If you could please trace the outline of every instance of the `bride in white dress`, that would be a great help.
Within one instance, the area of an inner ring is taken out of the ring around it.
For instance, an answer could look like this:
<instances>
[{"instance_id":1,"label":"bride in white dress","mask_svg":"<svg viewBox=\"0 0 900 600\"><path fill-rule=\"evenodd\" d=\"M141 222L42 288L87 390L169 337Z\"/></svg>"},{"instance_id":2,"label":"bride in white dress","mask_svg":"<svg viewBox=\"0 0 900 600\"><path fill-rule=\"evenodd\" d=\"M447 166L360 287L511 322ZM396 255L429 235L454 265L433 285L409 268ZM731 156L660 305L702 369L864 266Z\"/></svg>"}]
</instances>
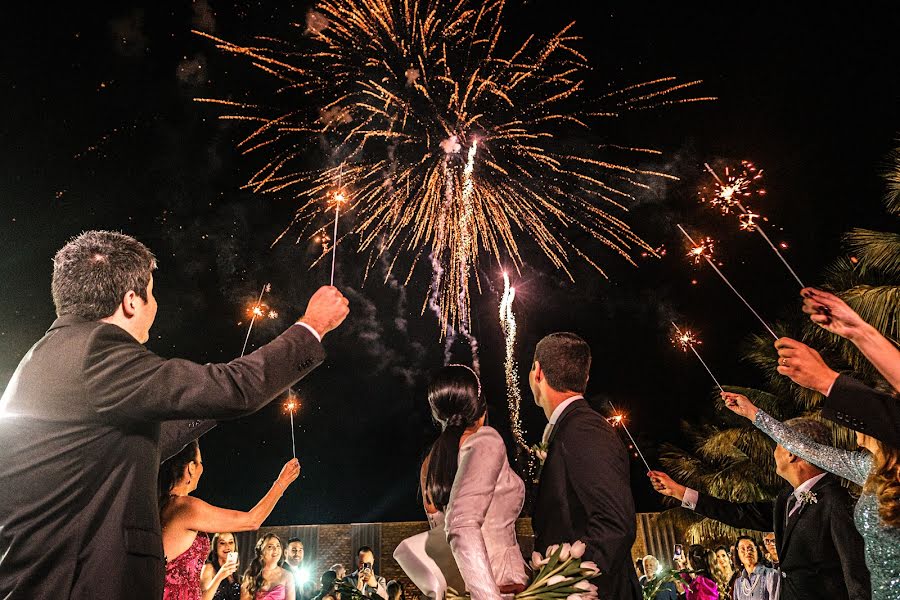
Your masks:
<instances>
[{"instance_id":1,"label":"bride in white dress","mask_svg":"<svg viewBox=\"0 0 900 600\"><path fill-rule=\"evenodd\" d=\"M423 463L421 477L424 507L431 527L430 531L404 540L395 551L394 557L413 582L429 598L442 599L449 586L461 594L468 590L473 600L494 600L511 596L525 587L527 580L524 561L516 539L515 523L524 503L524 484L508 464L505 444L497 431L485 424L486 406L476 374L467 366L451 365L440 370L433 378L428 389L428 398L434 420L442 427L442 432Z\"/></svg>"}]
</instances>

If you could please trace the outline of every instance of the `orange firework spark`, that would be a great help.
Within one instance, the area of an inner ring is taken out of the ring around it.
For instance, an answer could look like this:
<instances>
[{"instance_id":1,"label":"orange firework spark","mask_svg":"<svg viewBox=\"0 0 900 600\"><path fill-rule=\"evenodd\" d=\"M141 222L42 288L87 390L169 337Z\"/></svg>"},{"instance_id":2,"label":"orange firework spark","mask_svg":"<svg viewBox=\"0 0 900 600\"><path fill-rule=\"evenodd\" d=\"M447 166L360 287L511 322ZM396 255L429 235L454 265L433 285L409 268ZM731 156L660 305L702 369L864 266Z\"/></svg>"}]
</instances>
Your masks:
<instances>
[{"instance_id":1,"label":"orange firework spark","mask_svg":"<svg viewBox=\"0 0 900 600\"><path fill-rule=\"evenodd\" d=\"M659 171L640 169L623 162L622 155L660 155L658 150L609 144L570 143L587 135L596 120L661 106L713 99L684 96L700 81L680 82L671 76L644 82L607 94L588 110L575 100L582 94L589 61L572 45L579 39L570 24L541 44L533 35L510 54L501 56L504 0L319 0L296 30L307 38L298 42L259 36L246 47L198 31L223 51L243 59L278 81L277 99L297 98L293 104L277 110L270 98L247 102L202 98L196 100L218 104L224 111L220 118L246 122L254 128L237 146L245 153L268 154L246 185L256 193L291 192L300 202L291 225L319 229L328 204L321 202L341 179L354 191L346 209L355 213L351 233L356 234L370 268L384 251L402 257L409 281L419 260L430 255L436 272L430 296L438 297L443 331L469 321L471 278L478 282L479 255L483 251L499 263L507 257L518 268L523 262L517 235L527 234L553 265L571 277L569 261L580 257L603 274L592 249L599 245L633 263L632 255L653 251L620 217L627 204L654 179L675 177ZM325 138L335 149L331 166L308 171L309 145ZM593 240L589 248L575 244L567 234L581 230L576 239Z\"/></svg>"}]
</instances>

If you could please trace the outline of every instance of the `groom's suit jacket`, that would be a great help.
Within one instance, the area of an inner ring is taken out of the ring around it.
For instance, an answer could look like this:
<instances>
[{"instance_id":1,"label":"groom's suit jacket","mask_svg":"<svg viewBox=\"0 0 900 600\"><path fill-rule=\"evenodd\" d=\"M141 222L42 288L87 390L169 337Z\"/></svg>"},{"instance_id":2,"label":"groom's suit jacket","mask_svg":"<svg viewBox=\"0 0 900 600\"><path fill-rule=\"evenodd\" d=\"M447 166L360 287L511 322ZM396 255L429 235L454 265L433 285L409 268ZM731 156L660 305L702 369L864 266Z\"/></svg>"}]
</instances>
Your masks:
<instances>
[{"instance_id":1,"label":"groom's suit jacket","mask_svg":"<svg viewBox=\"0 0 900 600\"><path fill-rule=\"evenodd\" d=\"M303 326L294 326L266 346L249 355L226 364L201 365L178 359L165 360L149 351L120 327L68 315L60 317L21 361L0 401L0 599L9 600L44 598L161 599L164 576L164 562L156 488L159 463L210 426L194 419L235 417L255 412L324 360L324 351L314 335Z\"/></svg>"},{"instance_id":2,"label":"groom's suit jacket","mask_svg":"<svg viewBox=\"0 0 900 600\"><path fill-rule=\"evenodd\" d=\"M871 598L868 569L865 564L863 541L853 522L853 501L836 476L828 474L816 483L811 490L816 495L816 502L802 505L790 518L786 518L787 501L794 491L788 486L772 501L745 503L733 503L701 494L694 511L734 527L764 531L774 531L782 578L780 600L809 600L827 598L831 600L862 600Z\"/></svg>"},{"instance_id":3,"label":"groom's suit jacket","mask_svg":"<svg viewBox=\"0 0 900 600\"><path fill-rule=\"evenodd\" d=\"M532 523L535 534L536 549L542 553L549 545L580 540L588 546L583 560L595 561L602 574L595 580L600 598L615 600L637 600L641 598L641 591L631 559L631 550L636 534L636 516L630 485L630 461L625 448L613 427L583 399L573 401L562 413L550 433L547 457L541 470Z\"/></svg>"}]
</instances>

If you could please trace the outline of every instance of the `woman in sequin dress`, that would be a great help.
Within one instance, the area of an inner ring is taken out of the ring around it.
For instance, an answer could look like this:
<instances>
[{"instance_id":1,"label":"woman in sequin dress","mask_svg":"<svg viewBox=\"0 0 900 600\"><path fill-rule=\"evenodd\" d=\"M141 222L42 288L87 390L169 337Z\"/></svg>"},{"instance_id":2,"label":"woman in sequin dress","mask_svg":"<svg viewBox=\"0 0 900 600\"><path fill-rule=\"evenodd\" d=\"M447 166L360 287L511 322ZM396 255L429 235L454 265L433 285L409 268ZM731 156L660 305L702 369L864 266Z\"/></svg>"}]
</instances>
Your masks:
<instances>
[{"instance_id":1,"label":"woman in sequin dress","mask_svg":"<svg viewBox=\"0 0 900 600\"><path fill-rule=\"evenodd\" d=\"M257 529L272 511L286 489L299 475L300 469L298 459L293 459L284 466L278 478L267 493L254 508L247 512L225 509L213 506L189 495L196 489L203 472L203 463L198 444L196 440L160 466L158 484L159 502L163 547L167 562L164 600L201 600L200 572L210 549L209 540L204 532L229 531L251 531Z\"/></svg>"},{"instance_id":2,"label":"woman in sequin dress","mask_svg":"<svg viewBox=\"0 0 900 600\"><path fill-rule=\"evenodd\" d=\"M232 552L238 553L237 543L232 532L216 533L211 542L211 549L200 575L201 587L203 594L203 600L240 600L240 576L234 574L238 566L238 561L228 561L228 554Z\"/></svg>"},{"instance_id":3,"label":"woman in sequin dress","mask_svg":"<svg viewBox=\"0 0 900 600\"><path fill-rule=\"evenodd\" d=\"M289 570L283 568L284 560L283 544L278 536L272 533L268 533L258 540L255 546L255 556L242 579L241 600L295 600L295 586L293 576Z\"/></svg>"},{"instance_id":4,"label":"woman in sequin dress","mask_svg":"<svg viewBox=\"0 0 900 600\"><path fill-rule=\"evenodd\" d=\"M900 461L900 451L884 444L870 436L857 432L857 444L865 450L850 451L816 443L792 430L755 406L743 395L723 392L722 396L728 409L751 420L756 426L789 452L825 470L862 486L863 490L854 512L855 523L865 542L865 561L870 572L873 600L895 600L900 597L900 484L897 480L897 466ZM893 481L885 478L885 473L892 474ZM816 502L814 496L808 501Z\"/></svg>"}]
</instances>

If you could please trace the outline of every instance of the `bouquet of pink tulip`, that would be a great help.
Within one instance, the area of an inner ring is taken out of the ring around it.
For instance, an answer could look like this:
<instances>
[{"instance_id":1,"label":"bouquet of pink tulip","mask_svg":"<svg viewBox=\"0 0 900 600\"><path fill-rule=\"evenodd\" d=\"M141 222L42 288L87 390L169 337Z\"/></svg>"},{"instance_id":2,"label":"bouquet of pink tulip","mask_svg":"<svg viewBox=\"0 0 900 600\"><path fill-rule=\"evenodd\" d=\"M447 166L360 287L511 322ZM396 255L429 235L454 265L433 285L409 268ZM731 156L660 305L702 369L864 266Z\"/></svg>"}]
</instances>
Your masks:
<instances>
[{"instance_id":1,"label":"bouquet of pink tulip","mask_svg":"<svg viewBox=\"0 0 900 600\"><path fill-rule=\"evenodd\" d=\"M538 552L532 552L531 566L534 572L532 581L525 590L515 595L517 600L553 600L557 599L578 600L598 600L597 586L591 584L588 580L598 575L600 571L594 562L580 560L587 548L583 542L577 541L571 544L553 545L548 548L544 557Z\"/></svg>"}]
</instances>

